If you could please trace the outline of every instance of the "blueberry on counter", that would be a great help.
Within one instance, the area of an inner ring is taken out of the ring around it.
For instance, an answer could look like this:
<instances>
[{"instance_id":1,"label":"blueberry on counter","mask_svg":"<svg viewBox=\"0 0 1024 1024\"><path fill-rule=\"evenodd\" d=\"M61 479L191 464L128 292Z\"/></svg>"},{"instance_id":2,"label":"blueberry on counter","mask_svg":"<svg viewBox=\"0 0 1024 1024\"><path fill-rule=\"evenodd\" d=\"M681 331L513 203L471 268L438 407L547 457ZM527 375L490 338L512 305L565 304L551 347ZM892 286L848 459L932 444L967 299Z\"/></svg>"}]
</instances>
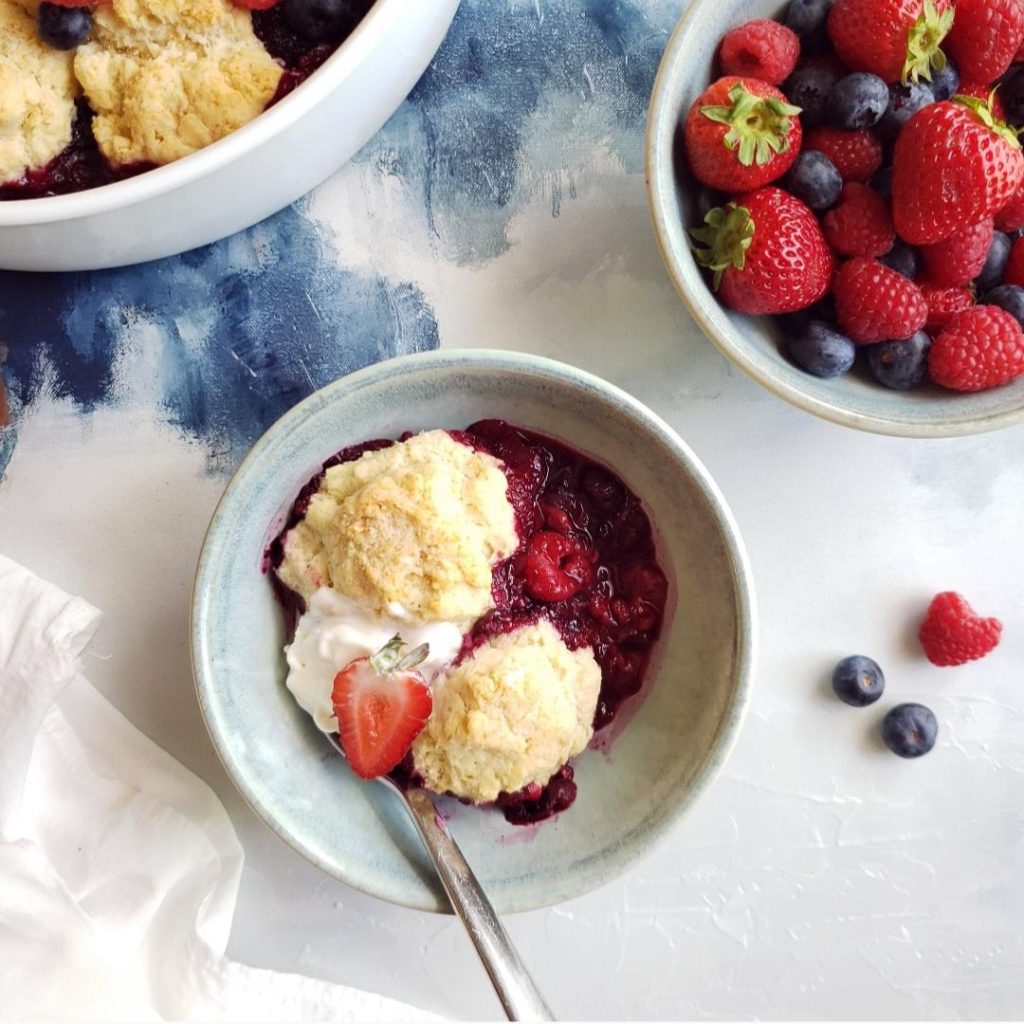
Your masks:
<instances>
[{"instance_id":1,"label":"blueberry on counter","mask_svg":"<svg viewBox=\"0 0 1024 1024\"><path fill-rule=\"evenodd\" d=\"M917 758L927 753L935 746L938 730L937 721L933 712L925 706L914 703L905 703L892 708L883 719L881 733L883 741L894 754L904 758Z\"/></svg>"},{"instance_id":2,"label":"blueberry on counter","mask_svg":"<svg viewBox=\"0 0 1024 1024\"><path fill-rule=\"evenodd\" d=\"M800 155L784 179L784 187L811 208L819 211L828 209L836 204L843 186L842 177L832 162L823 154L815 150L805 150Z\"/></svg>"},{"instance_id":3,"label":"blueberry on counter","mask_svg":"<svg viewBox=\"0 0 1024 1024\"><path fill-rule=\"evenodd\" d=\"M817 127L826 121L828 101L837 81L837 76L829 68L810 66L795 70L782 86L782 90L791 103L801 108L801 122L805 129Z\"/></svg>"},{"instance_id":4,"label":"blueberry on counter","mask_svg":"<svg viewBox=\"0 0 1024 1024\"><path fill-rule=\"evenodd\" d=\"M836 665L832 677L832 687L837 697L849 706L864 707L874 703L882 696L885 688L885 682L882 670L875 661L867 657L856 655L845 658Z\"/></svg>"},{"instance_id":5,"label":"blueberry on counter","mask_svg":"<svg viewBox=\"0 0 1024 1024\"><path fill-rule=\"evenodd\" d=\"M984 299L985 304L997 306L1014 316L1024 329L1024 288L1014 285L1002 285L988 292Z\"/></svg>"},{"instance_id":6,"label":"blueberry on counter","mask_svg":"<svg viewBox=\"0 0 1024 1024\"><path fill-rule=\"evenodd\" d=\"M976 279L977 288L981 291L992 289L1001 284L1008 263L1012 244L1010 237L1003 232L995 231L986 262L981 272Z\"/></svg>"},{"instance_id":7,"label":"blueberry on counter","mask_svg":"<svg viewBox=\"0 0 1024 1024\"><path fill-rule=\"evenodd\" d=\"M878 76L865 72L855 72L840 79L833 90L829 100L828 111L830 119L835 126L845 130L861 130L873 127L882 118L889 106L890 97L888 85Z\"/></svg>"},{"instance_id":8,"label":"blueberry on counter","mask_svg":"<svg viewBox=\"0 0 1024 1024\"><path fill-rule=\"evenodd\" d=\"M856 354L856 345L849 339L820 320L810 320L787 335L785 342L786 353L793 362L812 375L827 379L846 373L853 365Z\"/></svg>"},{"instance_id":9,"label":"blueberry on counter","mask_svg":"<svg viewBox=\"0 0 1024 1024\"><path fill-rule=\"evenodd\" d=\"M87 7L67 7L44 1L38 6L37 17L37 30L39 38L48 45L59 50L72 50L87 41L92 32L93 18L91 9Z\"/></svg>"},{"instance_id":10,"label":"blueberry on counter","mask_svg":"<svg viewBox=\"0 0 1024 1024\"><path fill-rule=\"evenodd\" d=\"M882 141L887 143L894 142L904 127L915 114L925 107L935 102L935 98L930 87L925 82L904 84L896 83L889 86L889 102L886 110L876 127L876 133Z\"/></svg>"},{"instance_id":11,"label":"blueberry on counter","mask_svg":"<svg viewBox=\"0 0 1024 1024\"><path fill-rule=\"evenodd\" d=\"M923 331L918 331L909 340L889 341L869 346L867 355L870 372L878 382L891 389L906 390L915 387L923 381L927 372L928 354L932 341L929 335Z\"/></svg>"},{"instance_id":12,"label":"blueberry on counter","mask_svg":"<svg viewBox=\"0 0 1024 1024\"><path fill-rule=\"evenodd\" d=\"M941 70L933 70L930 86L931 91L936 101L940 102L948 100L958 93L960 85L960 76L956 64L947 56L945 67Z\"/></svg>"},{"instance_id":13,"label":"blueberry on counter","mask_svg":"<svg viewBox=\"0 0 1024 1024\"><path fill-rule=\"evenodd\" d=\"M888 254L879 257L879 262L912 281L917 278L920 267L920 257L917 250L903 242L898 240Z\"/></svg>"},{"instance_id":14,"label":"blueberry on counter","mask_svg":"<svg viewBox=\"0 0 1024 1024\"><path fill-rule=\"evenodd\" d=\"M353 28L358 20L358 14L351 0L282 0L280 6L285 22L297 34L310 41L328 41L338 38Z\"/></svg>"}]
</instances>

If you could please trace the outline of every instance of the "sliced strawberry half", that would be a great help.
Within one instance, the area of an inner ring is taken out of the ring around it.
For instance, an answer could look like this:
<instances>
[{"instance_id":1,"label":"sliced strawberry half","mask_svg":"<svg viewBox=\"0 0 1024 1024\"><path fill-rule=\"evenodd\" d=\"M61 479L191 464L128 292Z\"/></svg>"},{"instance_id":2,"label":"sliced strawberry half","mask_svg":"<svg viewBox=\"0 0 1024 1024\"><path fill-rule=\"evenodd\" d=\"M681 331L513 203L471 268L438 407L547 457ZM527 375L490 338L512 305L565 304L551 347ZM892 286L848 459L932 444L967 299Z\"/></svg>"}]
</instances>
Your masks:
<instances>
[{"instance_id":1,"label":"sliced strawberry half","mask_svg":"<svg viewBox=\"0 0 1024 1024\"><path fill-rule=\"evenodd\" d=\"M400 636L396 635L374 656L355 659L339 671L334 680L332 699L339 726L340 741L352 769L362 778L369 779L386 774L402 760L429 718L432 708L431 692L417 666L428 656L429 648L425 644L406 653Z\"/></svg>"}]
</instances>

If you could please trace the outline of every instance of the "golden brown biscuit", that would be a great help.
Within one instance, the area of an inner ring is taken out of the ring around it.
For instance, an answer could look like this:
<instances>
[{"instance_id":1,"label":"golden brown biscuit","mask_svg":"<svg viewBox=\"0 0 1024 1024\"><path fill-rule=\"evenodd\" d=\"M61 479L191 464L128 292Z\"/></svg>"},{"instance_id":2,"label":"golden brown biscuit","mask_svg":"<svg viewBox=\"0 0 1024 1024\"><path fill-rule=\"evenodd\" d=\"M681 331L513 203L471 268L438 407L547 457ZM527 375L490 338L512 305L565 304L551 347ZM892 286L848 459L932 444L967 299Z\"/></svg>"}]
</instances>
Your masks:
<instances>
[{"instance_id":1,"label":"golden brown biscuit","mask_svg":"<svg viewBox=\"0 0 1024 1024\"><path fill-rule=\"evenodd\" d=\"M70 144L78 88L72 72L72 55L49 47L38 39L34 20L22 5L11 0L0 0L0 183L18 180L29 170L43 167Z\"/></svg>"},{"instance_id":2,"label":"golden brown biscuit","mask_svg":"<svg viewBox=\"0 0 1024 1024\"><path fill-rule=\"evenodd\" d=\"M492 607L492 565L513 552L518 544L513 511L507 497L507 480L497 460L453 440L446 431L434 430L327 470L321 488L311 501L304 521L287 535L279 577L306 598L319 586L331 586L375 613L416 622L449 621L468 626Z\"/></svg>"},{"instance_id":3,"label":"golden brown biscuit","mask_svg":"<svg viewBox=\"0 0 1024 1024\"><path fill-rule=\"evenodd\" d=\"M532 783L545 784L565 762L585 749L592 735L592 726L602 675L590 648L570 651L550 623L542 619L538 624L492 638L447 675L434 683L432 715L413 745L414 763L430 788L438 792L449 791L478 803L492 802L501 792L513 793Z\"/></svg>"},{"instance_id":4,"label":"golden brown biscuit","mask_svg":"<svg viewBox=\"0 0 1024 1024\"><path fill-rule=\"evenodd\" d=\"M252 31L251 14L227 0L115 0L96 8L92 40L78 48L73 64L76 74L94 112L93 130L102 154L114 167L141 162L165 164L198 150L243 126L263 111L275 93L282 71Z\"/></svg>"}]
</instances>

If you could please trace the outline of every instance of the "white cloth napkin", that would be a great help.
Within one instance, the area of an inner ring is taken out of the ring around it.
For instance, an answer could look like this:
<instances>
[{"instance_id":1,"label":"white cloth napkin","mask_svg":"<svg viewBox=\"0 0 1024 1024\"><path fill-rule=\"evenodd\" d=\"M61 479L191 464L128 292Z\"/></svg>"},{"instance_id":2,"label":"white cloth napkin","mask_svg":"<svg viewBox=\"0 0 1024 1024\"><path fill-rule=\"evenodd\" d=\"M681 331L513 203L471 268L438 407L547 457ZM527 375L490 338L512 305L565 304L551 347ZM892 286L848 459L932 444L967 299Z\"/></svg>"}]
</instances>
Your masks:
<instances>
[{"instance_id":1,"label":"white cloth napkin","mask_svg":"<svg viewBox=\"0 0 1024 1024\"><path fill-rule=\"evenodd\" d=\"M232 963L225 956L244 856L225 810L207 786L137 730L81 676L77 661L96 629L101 614L82 599L69 596L0 555L0 1019L129 1019L314 1020L435 1019L402 1003L357 990Z\"/></svg>"}]
</instances>

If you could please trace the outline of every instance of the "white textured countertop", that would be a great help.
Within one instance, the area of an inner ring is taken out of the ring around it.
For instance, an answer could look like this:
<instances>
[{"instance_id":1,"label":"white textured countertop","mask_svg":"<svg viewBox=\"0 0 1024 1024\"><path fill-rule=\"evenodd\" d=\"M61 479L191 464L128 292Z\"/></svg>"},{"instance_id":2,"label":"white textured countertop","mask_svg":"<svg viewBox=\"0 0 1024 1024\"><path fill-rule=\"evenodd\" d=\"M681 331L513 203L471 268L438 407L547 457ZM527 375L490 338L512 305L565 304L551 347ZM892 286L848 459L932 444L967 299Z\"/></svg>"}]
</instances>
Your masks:
<instances>
[{"instance_id":1,"label":"white textured countertop","mask_svg":"<svg viewBox=\"0 0 1024 1024\"><path fill-rule=\"evenodd\" d=\"M442 346L518 347L582 366L628 389L676 427L721 484L749 548L761 614L760 654L751 709L735 752L707 799L629 874L583 899L510 919L509 929L561 1017L1003 1018L1024 1015L1024 429L951 442L911 442L863 435L813 419L769 396L727 364L689 322L660 266L646 211L642 174L618 162L597 127L593 143L561 174L537 169L532 189L506 221L504 251L473 262L446 252L401 183L366 158L348 167L317 193L308 216L334 226L345 266L416 284L432 307ZM212 753L191 688L187 641L188 592L204 529L226 479L207 448L181 433L148 380L144 324L125 328L134 339L120 399L87 410L43 392L21 414L16 447L0 490L0 551L105 610L105 619L90 652L86 673L132 721L213 785L229 809L247 852L242 894L230 953L238 959L372 988L452 1016L491 1017L499 1010L458 922L377 903L322 875L275 838L243 804ZM983 663L938 670L925 663L913 638L916 624L931 595L953 588L1005 623L1004 643ZM903 762L881 748L876 731L885 708L906 699L927 703L940 718L939 746L920 762ZM832 698L826 680L835 660L852 652L879 660L889 683L883 703L858 712Z\"/></svg>"}]
</instances>

